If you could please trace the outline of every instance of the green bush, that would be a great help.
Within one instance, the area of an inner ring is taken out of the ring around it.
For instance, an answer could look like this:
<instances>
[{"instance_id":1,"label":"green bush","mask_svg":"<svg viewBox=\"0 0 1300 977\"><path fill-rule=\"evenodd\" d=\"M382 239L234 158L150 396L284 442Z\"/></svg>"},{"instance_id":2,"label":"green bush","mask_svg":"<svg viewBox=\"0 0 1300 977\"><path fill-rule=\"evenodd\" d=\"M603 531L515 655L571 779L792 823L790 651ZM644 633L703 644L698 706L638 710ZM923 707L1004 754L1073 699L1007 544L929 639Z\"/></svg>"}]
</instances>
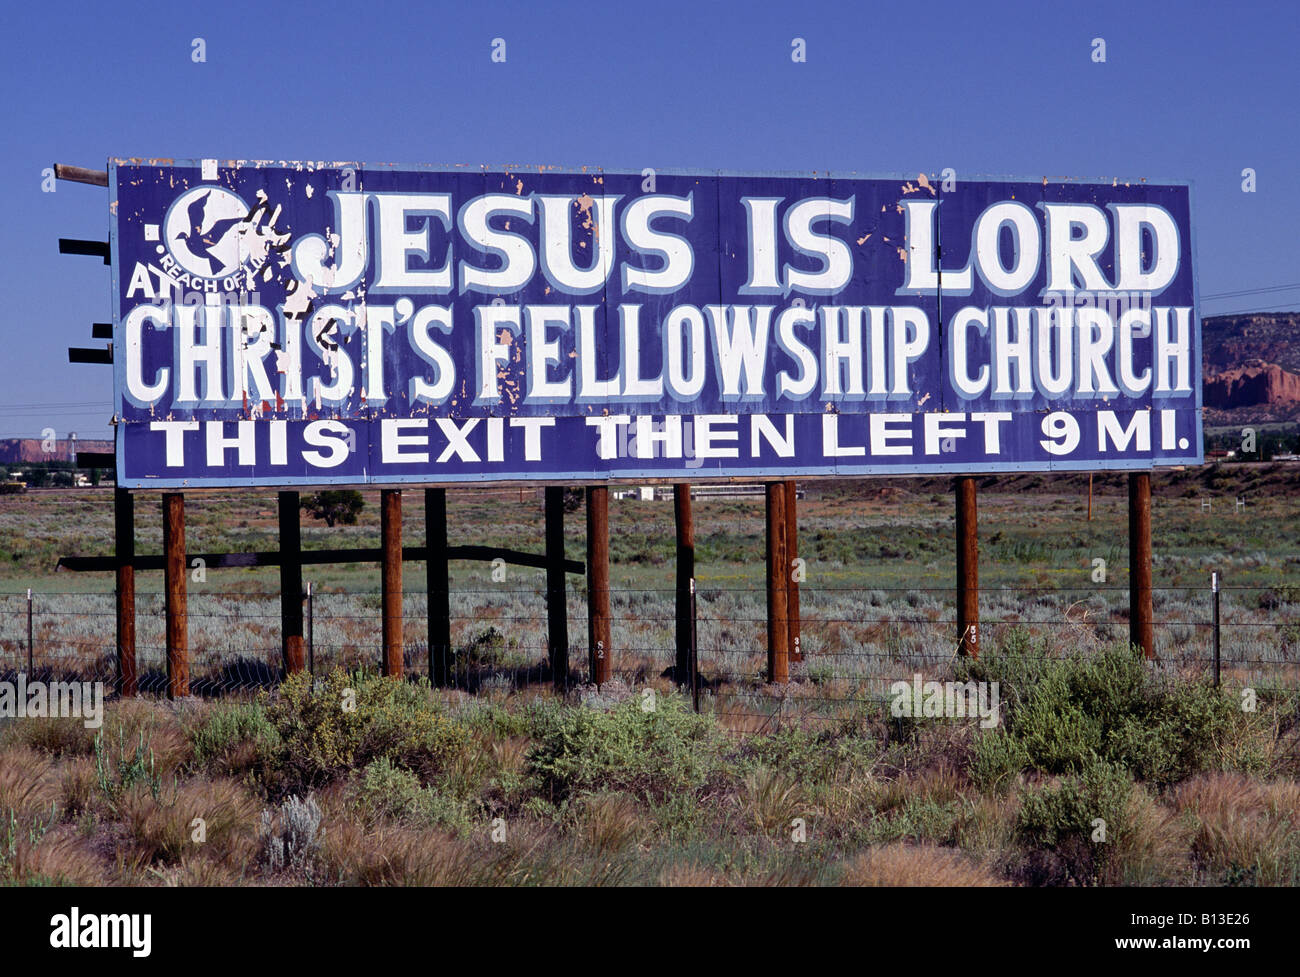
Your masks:
<instances>
[{"instance_id":1,"label":"green bush","mask_svg":"<svg viewBox=\"0 0 1300 977\"><path fill-rule=\"evenodd\" d=\"M970 761L969 773L972 783L981 790L1004 794L1010 787L1016 776L1029 765L1029 754L1023 743L1016 737L999 728L980 732L974 743Z\"/></svg>"},{"instance_id":2,"label":"green bush","mask_svg":"<svg viewBox=\"0 0 1300 977\"><path fill-rule=\"evenodd\" d=\"M281 744L279 734L269 720L263 707L257 703L222 703L214 706L198 723L187 730L193 750L195 764L201 767L216 767L228 772L250 769L276 754Z\"/></svg>"},{"instance_id":3,"label":"green bush","mask_svg":"<svg viewBox=\"0 0 1300 977\"><path fill-rule=\"evenodd\" d=\"M441 827L464 834L470 830L468 804L423 786L414 774L383 756L368 764L353 792L354 803L366 820L372 822L380 818L411 823L422 826Z\"/></svg>"},{"instance_id":4,"label":"green bush","mask_svg":"<svg viewBox=\"0 0 1300 977\"><path fill-rule=\"evenodd\" d=\"M653 711L643 711L639 697L631 697L605 711L588 707L571 709L561 716L527 757L529 770L552 800L562 799L577 791L621 791L660 800L671 794L696 792L703 787L718 768L720 739L710 719L693 714L682 696L659 694Z\"/></svg>"},{"instance_id":5,"label":"green bush","mask_svg":"<svg viewBox=\"0 0 1300 977\"><path fill-rule=\"evenodd\" d=\"M998 681L1006 734L1018 743L1018 749L1002 737L983 737L976 749L972 774L989 784L1009 772L1012 763L1050 773L1079 773L1100 760L1124 766L1139 779L1162 785L1177 782L1198 771L1220 766L1225 748L1240 718L1229 696L1206 685L1157 676L1134 649L1120 645L1094 655L1077 654L1061 660L1031 659L1027 656L992 654L977 662L963 663L959 668L961 680Z\"/></svg>"},{"instance_id":6,"label":"green bush","mask_svg":"<svg viewBox=\"0 0 1300 977\"><path fill-rule=\"evenodd\" d=\"M298 792L330 782L351 769L362 767L383 756L427 781L463 748L466 736L463 726L442 714L426 683L416 683L335 669L324 681L315 681L305 672L288 677L266 708L266 716L280 738L276 769L279 781L273 785L277 793Z\"/></svg>"},{"instance_id":7,"label":"green bush","mask_svg":"<svg viewBox=\"0 0 1300 977\"><path fill-rule=\"evenodd\" d=\"M1097 884L1103 881L1117 843L1128 829L1129 802L1133 787L1132 777L1118 765L1097 761L1086 766L1079 775L1067 776L1055 785L1021 790L1017 829L1020 839L1026 844L1047 854L1050 860L1058 862L1073 882Z\"/></svg>"}]
</instances>

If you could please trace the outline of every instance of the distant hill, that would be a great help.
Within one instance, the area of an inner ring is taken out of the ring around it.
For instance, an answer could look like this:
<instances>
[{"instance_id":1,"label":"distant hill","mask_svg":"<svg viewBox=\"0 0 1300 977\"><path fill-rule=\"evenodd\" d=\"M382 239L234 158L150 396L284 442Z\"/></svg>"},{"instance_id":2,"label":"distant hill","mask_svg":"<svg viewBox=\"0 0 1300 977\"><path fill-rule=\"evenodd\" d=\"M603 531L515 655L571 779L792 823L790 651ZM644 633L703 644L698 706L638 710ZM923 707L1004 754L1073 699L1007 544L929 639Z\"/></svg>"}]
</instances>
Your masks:
<instances>
[{"instance_id":1,"label":"distant hill","mask_svg":"<svg viewBox=\"0 0 1300 977\"><path fill-rule=\"evenodd\" d=\"M56 439L53 445L54 450L47 452L44 448L42 439L34 438L15 439L0 439L0 464L12 464L49 462L60 461L72 462L74 450L78 452L113 452L114 448L113 442L108 440L72 439Z\"/></svg>"},{"instance_id":2,"label":"distant hill","mask_svg":"<svg viewBox=\"0 0 1300 977\"><path fill-rule=\"evenodd\" d=\"M1207 377L1216 373L1248 366L1274 364L1290 373L1300 374L1300 312L1282 312L1210 317L1202 319L1202 347L1204 371Z\"/></svg>"},{"instance_id":3,"label":"distant hill","mask_svg":"<svg viewBox=\"0 0 1300 977\"><path fill-rule=\"evenodd\" d=\"M1209 317L1202 320L1202 339L1205 421L1209 424L1253 423L1275 421L1300 421L1300 311Z\"/></svg>"}]
</instances>

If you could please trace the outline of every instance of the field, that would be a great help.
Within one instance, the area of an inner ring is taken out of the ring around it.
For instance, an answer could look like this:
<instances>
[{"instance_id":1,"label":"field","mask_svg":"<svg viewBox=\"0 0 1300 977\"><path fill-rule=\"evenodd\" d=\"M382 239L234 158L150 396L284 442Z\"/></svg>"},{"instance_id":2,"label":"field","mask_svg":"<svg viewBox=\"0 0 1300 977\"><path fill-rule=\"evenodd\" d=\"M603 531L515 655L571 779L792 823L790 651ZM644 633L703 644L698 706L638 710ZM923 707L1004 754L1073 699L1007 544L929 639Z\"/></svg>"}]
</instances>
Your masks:
<instances>
[{"instance_id":1,"label":"field","mask_svg":"<svg viewBox=\"0 0 1300 977\"><path fill-rule=\"evenodd\" d=\"M980 488L981 658L975 665L954 660L952 495L943 481L871 481L834 489L811 483L799 508L804 654L787 687L765 687L762 499L696 501L701 712L663 674L673 662L673 531L671 502L611 501L615 683L555 697L545 672L545 595L540 571L454 563L452 603L458 689L378 679L378 570L372 566L311 567L314 675L279 687L278 575L274 569L201 571L189 583L193 675L204 700L111 703L99 734L72 720L0 720L0 878L22 883L269 884L1295 884L1300 881L1300 793L1296 690L1300 683L1300 579L1294 474L1278 467L1247 466L1156 475L1153 490L1156 663L1134 660L1127 646L1127 502L1123 479L1098 477L1089 521L1086 477L1015 476ZM33 588L33 663L38 673L112 676L112 575L53 573L58 556L107 554L113 506L107 490L0 498L0 671L27 668L26 588ZM542 551L541 501L533 492L468 490L449 493L450 541ZM275 549L274 495L198 492L186 497L190 551ZM892 716L889 685L921 678L1000 683L1003 722L991 730L970 719ZM140 574L140 656L145 689L158 690L162 675L161 573ZM378 498L370 494L357 526L304 525L304 547L378 546ZM426 670L423 565L406 564L407 664L417 677ZM575 682L585 680L585 580L571 575L568 604ZM1209 685L1211 570L1222 579L1222 689ZM162 534L156 501L137 505L139 551L159 552ZM406 493L407 542L419 542L422 493ZM583 512L569 515L568 557L584 559ZM206 841L192 841L193 818L203 818ZM357 711L339 711L349 690Z\"/></svg>"},{"instance_id":2,"label":"field","mask_svg":"<svg viewBox=\"0 0 1300 977\"><path fill-rule=\"evenodd\" d=\"M804 663L794 665L794 692L825 704L881 693L883 681L946 665L954 653L952 501L943 481L881 481L832 492L814 483L799 508ZM1292 473L1243 465L1178 487L1179 473L1157 476L1153 510L1155 647L1161 663L1186 671L1205 670L1211 658L1210 572L1218 571L1222 587L1223 674L1254 685L1294 685L1300 636L1300 542L1295 534ZM1087 519L1086 481L1062 478L1059 494L1044 476L1024 476L980 492L981 618L986 641L1027 640L1046 655L1123 640L1127 637L1127 502L1122 479L1096 480L1091 521ZM110 553L112 496L101 492L43 492L0 500L0 653L26 663L26 588L33 588L33 664L61 671L103 666L113 651L112 574L52 572L59 556ZM759 683L766 654L761 498L696 501L699 659L706 688L735 703ZM674 544L671 502L614 501L611 522L615 671L630 686L662 674L673 661ZM544 575L539 570L453 562L452 636L464 680L518 686L536 678L546 656ZM188 583L193 674L215 686L271 680L280 658L277 569L196 570ZM379 662L377 565L310 566L313 658L319 669ZM449 493L449 540L542 551L541 503L535 492L467 490ZM188 541L193 552L277 548L273 493L194 494L187 497ZM156 685L163 662L161 572L138 575L141 670ZM330 527L306 521L304 547L378 547L378 503L372 493L356 525ZM423 565L406 565L405 634L409 667L427 673ZM585 668L585 577L570 574L568 608L573 667ZM147 498L137 506L138 549L145 554L162 549L158 505ZM410 492L403 508L408 541L422 539L422 492ZM583 560L585 523L581 510L568 516L567 557Z\"/></svg>"}]
</instances>

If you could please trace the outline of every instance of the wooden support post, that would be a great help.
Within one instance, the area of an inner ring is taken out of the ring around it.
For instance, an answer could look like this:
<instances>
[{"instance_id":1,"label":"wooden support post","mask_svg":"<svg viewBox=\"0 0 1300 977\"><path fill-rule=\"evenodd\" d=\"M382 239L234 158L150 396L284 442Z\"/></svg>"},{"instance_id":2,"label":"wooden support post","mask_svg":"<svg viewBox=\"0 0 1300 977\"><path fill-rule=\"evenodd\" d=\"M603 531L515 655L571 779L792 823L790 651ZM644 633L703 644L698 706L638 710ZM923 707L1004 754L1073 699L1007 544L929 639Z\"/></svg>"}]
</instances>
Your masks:
<instances>
[{"instance_id":1,"label":"wooden support post","mask_svg":"<svg viewBox=\"0 0 1300 977\"><path fill-rule=\"evenodd\" d=\"M695 576L695 552L690 483L675 484L673 488L676 535L676 651L674 677L678 685L686 685L692 681L692 644L694 632L693 599L692 582Z\"/></svg>"},{"instance_id":2,"label":"wooden support post","mask_svg":"<svg viewBox=\"0 0 1300 977\"><path fill-rule=\"evenodd\" d=\"M425 489L425 531L426 551L427 635L430 679L433 685L441 686L449 684L452 678L452 659L449 590L450 591L447 528L446 489Z\"/></svg>"},{"instance_id":3,"label":"wooden support post","mask_svg":"<svg viewBox=\"0 0 1300 977\"><path fill-rule=\"evenodd\" d=\"M608 488L604 486L592 486L587 488L587 559L588 581L588 639L591 681L599 686L609 681L612 671L609 557Z\"/></svg>"},{"instance_id":4,"label":"wooden support post","mask_svg":"<svg viewBox=\"0 0 1300 977\"><path fill-rule=\"evenodd\" d=\"M768 659L767 678L770 683L788 683L789 648L788 613L788 561L786 541L786 489L783 482L766 483L766 549L767 631Z\"/></svg>"},{"instance_id":5,"label":"wooden support post","mask_svg":"<svg viewBox=\"0 0 1300 977\"><path fill-rule=\"evenodd\" d=\"M960 654L973 658L978 657L980 641L979 622L978 547L976 489L974 477L963 476L956 479L956 527L957 625Z\"/></svg>"},{"instance_id":6,"label":"wooden support post","mask_svg":"<svg viewBox=\"0 0 1300 977\"><path fill-rule=\"evenodd\" d=\"M786 497L786 572L788 627L788 659L793 662L802 661L800 611L800 590L795 563L798 558L797 499L796 480L785 481Z\"/></svg>"},{"instance_id":7,"label":"wooden support post","mask_svg":"<svg viewBox=\"0 0 1300 977\"><path fill-rule=\"evenodd\" d=\"M386 489L381 491L382 606L382 675L402 678L404 665L403 636L402 527L402 490Z\"/></svg>"},{"instance_id":8,"label":"wooden support post","mask_svg":"<svg viewBox=\"0 0 1300 977\"><path fill-rule=\"evenodd\" d=\"M1137 472L1129 474L1130 621L1130 643L1140 648L1147 658L1154 658L1153 628L1150 473Z\"/></svg>"},{"instance_id":9,"label":"wooden support post","mask_svg":"<svg viewBox=\"0 0 1300 977\"><path fill-rule=\"evenodd\" d=\"M555 688L561 693L567 690L569 674L569 644L566 587L564 560L564 489L560 487L545 487L544 495L548 654Z\"/></svg>"},{"instance_id":10,"label":"wooden support post","mask_svg":"<svg viewBox=\"0 0 1300 977\"><path fill-rule=\"evenodd\" d=\"M116 488L114 495L116 586L116 624L118 667L118 690L122 697L135 697L138 693L138 677L136 647L135 593L135 543L134 498L126 489Z\"/></svg>"},{"instance_id":11,"label":"wooden support post","mask_svg":"<svg viewBox=\"0 0 1300 977\"><path fill-rule=\"evenodd\" d=\"M187 617L186 545L185 532L184 499L182 493L164 493L162 498L165 572L166 654L169 698L176 699L189 696L189 659Z\"/></svg>"},{"instance_id":12,"label":"wooden support post","mask_svg":"<svg viewBox=\"0 0 1300 977\"><path fill-rule=\"evenodd\" d=\"M295 491L279 491L278 496L278 516L280 540L280 578L282 633L282 663L286 675L302 671L304 666L303 592L299 493Z\"/></svg>"}]
</instances>

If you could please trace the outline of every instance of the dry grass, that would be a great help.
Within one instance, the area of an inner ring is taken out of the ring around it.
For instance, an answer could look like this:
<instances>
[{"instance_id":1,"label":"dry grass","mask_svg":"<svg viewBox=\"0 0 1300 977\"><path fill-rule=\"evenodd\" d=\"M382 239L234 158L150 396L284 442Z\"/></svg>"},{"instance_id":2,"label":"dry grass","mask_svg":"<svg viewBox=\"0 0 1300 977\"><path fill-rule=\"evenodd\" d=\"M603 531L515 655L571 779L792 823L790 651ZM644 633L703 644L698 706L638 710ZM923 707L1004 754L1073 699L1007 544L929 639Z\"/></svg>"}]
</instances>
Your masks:
<instances>
[{"instance_id":1,"label":"dry grass","mask_svg":"<svg viewBox=\"0 0 1300 977\"><path fill-rule=\"evenodd\" d=\"M917 846L896 843L870 849L844 863L841 884L847 886L942 886L981 887L1002 886L1008 884L990 869L956 850L928 845Z\"/></svg>"},{"instance_id":2,"label":"dry grass","mask_svg":"<svg viewBox=\"0 0 1300 977\"><path fill-rule=\"evenodd\" d=\"M1189 816L1193 824L1191 849L1199 864L1219 879L1230 882L1252 882L1262 885L1293 885L1300 876L1300 786L1293 782L1274 784L1258 781L1237 773L1215 773L1198 776L1180 785L1172 796L1177 810Z\"/></svg>"},{"instance_id":3,"label":"dry grass","mask_svg":"<svg viewBox=\"0 0 1300 977\"><path fill-rule=\"evenodd\" d=\"M131 841L143 862L179 863L185 856L201 856L241 871L252 861L256 848L256 827L262 804L236 781L225 779L196 779L184 783L170 791L164 788L156 799L146 788L138 786L130 790L123 799L122 809Z\"/></svg>"},{"instance_id":4,"label":"dry grass","mask_svg":"<svg viewBox=\"0 0 1300 977\"><path fill-rule=\"evenodd\" d=\"M124 743L128 749L135 746L142 737L146 748L152 751L156 774L165 778L173 776L193 759L192 745L178 717L187 707L141 699L121 699L107 712L102 732L106 744ZM188 711L200 708L188 705Z\"/></svg>"},{"instance_id":5,"label":"dry grass","mask_svg":"<svg viewBox=\"0 0 1300 977\"><path fill-rule=\"evenodd\" d=\"M4 741L13 744L19 744L40 750L53 756L89 755L92 751L96 730L86 728L82 719L74 718L25 718L12 721L4 736Z\"/></svg>"},{"instance_id":6,"label":"dry grass","mask_svg":"<svg viewBox=\"0 0 1300 977\"><path fill-rule=\"evenodd\" d=\"M617 793L592 795L583 799L579 815L578 836L587 847L599 853L604 853L621 851L643 839L649 830L642 817L643 805L630 795Z\"/></svg>"},{"instance_id":7,"label":"dry grass","mask_svg":"<svg viewBox=\"0 0 1300 977\"><path fill-rule=\"evenodd\" d=\"M21 822L39 818L49 819L60 797L59 782L54 763L49 756L30 747L20 745L9 747L0 753L0 815L7 820L10 812Z\"/></svg>"},{"instance_id":8,"label":"dry grass","mask_svg":"<svg viewBox=\"0 0 1300 977\"><path fill-rule=\"evenodd\" d=\"M724 875L712 869L693 863L673 863L662 869L658 877L658 884L667 887L718 887L731 885Z\"/></svg>"},{"instance_id":9,"label":"dry grass","mask_svg":"<svg viewBox=\"0 0 1300 977\"><path fill-rule=\"evenodd\" d=\"M806 792L800 783L778 769L758 766L743 778L735 802L747 827L768 836L789 831L794 818L808 815Z\"/></svg>"},{"instance_id":10,"label":"dry grass","mask_svg":"<svg viewBox=\"0 0 1300 977\"><path fill-rule=\"evenodd\" d=\"M928 800L938 804L947 804L963 796L970 789L966 776L946 763L937 767L928 767L905 772L893 779L883 779L875 782L874 806L877 811L886 812L902 806L910 801Z\"/></svg>"},{"instance_id":11,"label":"dry grass","mask_svg":"<svg viewBox=\"0 0 1300 977\"><path fill-rule=\"evenodd\" d=\"M445 886L484 884L489 867L472 843L459 841L438 832L412 830L404 827L384 825L368 831L353 823L346 822L328 827L323 840L321 862L326 878L344 885L378 886L382 885Z\"/></svg>"},{"instance_id":12,"label":"dry grass","mask_svg":"<svg viewBox=\"0 0 1300 977\"><path fill-rule=\"evenodd\" d=\"M1160 804L1144 788L1136 787L1130 795L1125 828L1112 839L1115 849L1108 868L1117 884L1154 886L1192 883L1190 851L1191 835L1188 820L1176 811Z\"/></svg>"},{"instance_id":13,"label":"dry grass","mask_svg":"<svg viewBox=\"0 0 1300 977\"><path fill-rule=\"evenodd\" d=\"M244 884L248 881L242 873L223 863L216 862L206 857L186 855L176 865L152 869L151 872L164 887L228 887Z\"/></svg>"},{"instance_id":14,"label":"dry grass","mask_svg":"<svg viewBox=\"0 0 1300 977\"><path fill-rule=\"evenodd\" d=\"M105 867L91 841L67 825L49 830L34 843L27 839L22 839L18 842L11 865L13 881L19 884L49 884L82 886L103 884L107 881Z\"/></svg>"},{"instance_id":15,"label":"dry grass","mask_svg":"<svg viewBox=\"0 0 1300 977\"><path fill-rule=\"evenodd\" d=\"M59 786L59 805L66 816L77 816L91 809L96 799L97 776L93 761L86 757L78 756L66 759L58 768Z\"/></svg>"}]
</instances>

